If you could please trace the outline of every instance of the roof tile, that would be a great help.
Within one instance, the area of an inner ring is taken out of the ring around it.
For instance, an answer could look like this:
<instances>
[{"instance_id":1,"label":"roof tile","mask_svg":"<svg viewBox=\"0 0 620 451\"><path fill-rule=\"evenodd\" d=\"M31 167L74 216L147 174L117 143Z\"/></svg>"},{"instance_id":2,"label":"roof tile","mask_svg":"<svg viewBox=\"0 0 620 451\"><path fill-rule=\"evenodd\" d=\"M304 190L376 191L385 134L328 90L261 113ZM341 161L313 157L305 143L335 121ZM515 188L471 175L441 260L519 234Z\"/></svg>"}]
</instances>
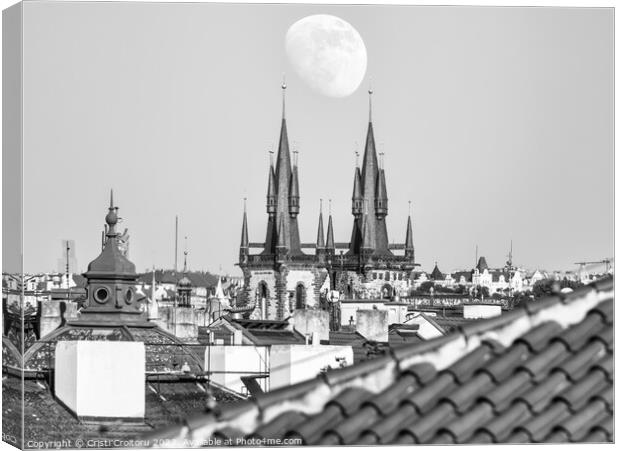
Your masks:
<instances>
[{"instance_id":1,"label":"roof tile","mask_svg":"<svg viewBox=\"0 0 620 451\"><path fill-rule=\"evenodd\" d=\"M493 418L493 410L491 404L482 401L473 408L455 420L452 421L442 429L448 431L452 434L456 443L463 443L481 426Z\"/></svg>"},{"instance_id":2,"label":"roof tile","mask_svg":"<svg viewBox=\"0 0 620 451\"><path fill-rule=\"evenodd\" d=\"M437 430L441 425L453 420L456 416L455 410L451 404L447 403L442 403L438 405L424 416L416 419L415 423L403 428L415 438L416 443L425 443L429 441Z\"/></svg>"},{"instance_id":3,"label":"roof tile","mask_svg":"<svg viewBox=\"0 0 620 451\"><path fill-rule=\"evenodd\" d=\"M489 374L497 384L507 377L514 372L515 368L529 356L529 350L527 345L521 342L515 344L502 355L493 360L482 368L480 370Z\"/></svg>"},{"instance_id":4,"label":"roof tile","mask_svg":"<svg viewBox=\"0 0 620 451\"><path fill-rule=\"evenodd\" d=\"M424 387L424 390L419 390L415 392L403 401L410 404L421 414L427 413L435 404L437 399L444 393L455 386L454 376L450 373L440 373L436 379Z\"/></svg>"},{"instance_id":5,"label":"roof tile","mask_svg":"<svg viewBox=\"0 0 620 451\"><path fill-rule=\"evenodd\" d=\"M539 352L545 348L551 339L555 337L562 329L560 325L552 320L548 322L545 322L535 327L522 336L516 339L515 342L528 344L529 349L533 352Z\"/></svg>"},{"instance_id":6,"label":"roof tile","mask_svg":"<svg viewBox=\"0 0 620 451\"><path fill-rule=\"evenodd\" d=\"M414 408L411 404L403 404L395 411L380 421L365 430L362 436L363 440L358 441L357 444L364 444L381 443L385 444L391 442L403 423L414 420L416 416L416 412ZM374 441L369 438L374 436Z\"/></svg>"},{"instance_id":7,"label":"roof tile","mask_svg":"<svg viewBox=\"0 0 620 451\"><path fill-rule=\"evenodd\" d=\"M556 424L570 416L570 413L566 404L562 403L554 403L548 407L548 408L525 423L521 426L517 428L517 431L522 430L526 431L533 441L539 442L543 440L544 438Z\"/></svg>"},{"instance_id":8,"label":"roof tile","mask_svg":"<svg viewBox=\"0 0 620 451\"><path fill-rule=\"evenodd\" d=\"M518 371L503 382L486 393L481 395L480 398L492 404L497 412L501 412L508 407L510 403L514 402L515 397L530 389L533 384L531 377L527 371Z\"/></svg>"},{"instance_id":9,"label":"roof tile","mask_svg":"<svg viewBox=\"0 0 620 451\"><path fill-rule=\"evenodd\" d=\"M613 311L614 307L612 298L608 300L600 303L596 307L591 310L591 313L600 315L602 321L606 324L612 324L613 320Z\"/></svg>"},{"instance_id":10,"label":"roof tile","mask_svg":"<svg viewBox=\"0 0 620 451\"><path fill-rule=\"evenodd\" d=\"M461 414L468 410L478 397L484 393L484 391L493 388L493 382L490 376L486 373L480 373L475 376L452 392L445 394L447 395L439 400L452 403L459 414Z\"/></svg>"},{"instance_id":11,"label":"roof tile","mask_svg":"<svg viewBox=\"0 0 620 451\"><path fill-rule=\"evenodd\" d=\"M566 431L571 441L579 441L585 437L595 425L607 416L605 405L605 403L599 401L595 401L590 403L557 426L558 429Z\"/></svg>"},{"instance_id":12,"label":"roof tile","mask_svg":"<svg viewBox=\"0 0 620 451\"><path fill-rule=\"evenodd\" d=\"M598 314L594 315L588 314L585 319L576 326L565 330L556 337L552 339L561 341L566 345L568 349L574 352L580 348L584 344L586 340L597 334L597 332L601 329L603 325Z\"/></svg>"},{"instance_id":13,"label":"roof tile","mask_svg":"<svg viewBox=\"0 0 620 451\"><path fill-rule=\"evenodd\" d=\"M519 396L519 399L523 400L529 407L532 412L539 413L545 409L553 397L555 395L563 391L570 383L565 374L560 372L556 372L542 381L532 389Z\"/></svg>"},{"instance_id":14,"label":"roof tile","mask_svg":"<svg viewBox=\"0 0 620 451\"><path fill-rule=\"evenodd\" d=\"M529 372L532 377L535 381L539 381L547 375L545 370L561 362L569 355L563 343L555 341L540 353L522 363L519 367L524 369Z\"/></svg>"},{"instance_id":15,"label":"roof tile","mask_svg":"<svg viewBox=\"0 0 620 451\"><path fill-rule=\"evenodd\" d=\"M452 374L456 381L461 384L467 381L471 376L479 367L484 365L493 356L491 347L486 343L483 344L471 352L459 359L444 371L445 372Z\"/></svg>"},{"instance_id":16,"label":"roof tile","mask_svg":"<svg viewBox=\"0 0 620 451\"><path fill-rule=\"evenodd\" d=\"M505 442L507 438L513 431L515 427L529 420L532 416L531 412L525 404L521 402L516 402L501 414L502 415L497 416L486 424L480 427L479 431L489 433L494 438L493 442Z\"/></svg>"},{"instance_id":17,"label":"roof tile","mask_svg":"<svg viewBox=\"0 0 620 451\"><path fill-rule=\"evenodd\" d=\"M554 371L562 371L569 378L573 381L575 381L579 379L591 369L591 366L599 362L601 358L606 355L606 351L603 345L598 341L596 342L591 342L588 344L581 350L575 354L571 354L566 360L554 368Z\"/></svg>"},{"instance_id":18,"label":"roof tile","mask_svg":"<svg viewBox=\"0 0 620 451\"><path fill-rule=\"evenodd\" d=\"M342 414L348 416L353 414L363 402L370 398L373 394L364 388L358 387L350 387L343 390L331 400L328 402L327 406L334 405L338 407L342 412Z\"/></svg>"}]
</instances>

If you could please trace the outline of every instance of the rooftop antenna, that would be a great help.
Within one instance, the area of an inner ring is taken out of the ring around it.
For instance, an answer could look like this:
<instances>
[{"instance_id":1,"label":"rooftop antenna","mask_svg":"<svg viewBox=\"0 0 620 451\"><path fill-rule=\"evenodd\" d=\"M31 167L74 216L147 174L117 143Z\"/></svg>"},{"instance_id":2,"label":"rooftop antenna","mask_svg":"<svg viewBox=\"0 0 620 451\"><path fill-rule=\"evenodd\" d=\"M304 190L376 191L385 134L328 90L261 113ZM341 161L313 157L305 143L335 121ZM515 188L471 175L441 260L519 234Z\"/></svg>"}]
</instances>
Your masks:
<instances>
[{"instance_id":1,"label":"rooftop antenna","mask_svg":"<svg viewBox=\"0 0 620 451\"><path fill-rule=\"evenodd\" d=\"M478 246L476 243L475 250L475 266L477 265L478 261Z\"/></svg>"},{"instance_id":2,"label":"rooftop antenna","mask_svg":"<svg viewBox=\"0 0 620 451\"><path fill-rule=\"evenodd\" d=\"M175 218L175 248L174 267L174 271L176 274L178 267L178 215L176 215Z\"/></svg>"},{"instance_id":3,"label":"rooftop antenna","mask_svg":"<svg viewBox=\"0 0 620 451\"><path fill-rule=\"evenodd\" d=\"M185 236L184 239L184 271L182 272L186 273L187 271L187 257L188 253L187 246L187 236Z\"/></svg>"},{"instance_id":4,"label":"rooftop antenna","mask_svg":"<svg viewBox=\"0 0 620 451\"><path fill-rule=\"evenodd\" d=\"M286 77L284 72L283 75L283 79L281 87L282 89L282 119L285 119L285 92L287 87L286 82Z\"/></svg>"},{"instance_id":5,"label":"rooftop antenna","mask_svg":"<svg viewBox=\"0 0 620 451\"><path fill-rule=\"evenodd\" d=\"M70 267L69 266L69 250L70 252L69 240L66 240L66 274L67 284L67 288L69 288Z\"/></svg>"},{"instance_id":6,"label":"rooftop antenna","mask_svg":"<svg viewBox=\"0 0 620 451\"><path fill-rule=\"evenodd\" d=\"M369 122L372 122L372 96L373 92L372 87L372 79L373 78L369 77L369 87L368 91L369 97Z\"/></svg>"}]
</instances>

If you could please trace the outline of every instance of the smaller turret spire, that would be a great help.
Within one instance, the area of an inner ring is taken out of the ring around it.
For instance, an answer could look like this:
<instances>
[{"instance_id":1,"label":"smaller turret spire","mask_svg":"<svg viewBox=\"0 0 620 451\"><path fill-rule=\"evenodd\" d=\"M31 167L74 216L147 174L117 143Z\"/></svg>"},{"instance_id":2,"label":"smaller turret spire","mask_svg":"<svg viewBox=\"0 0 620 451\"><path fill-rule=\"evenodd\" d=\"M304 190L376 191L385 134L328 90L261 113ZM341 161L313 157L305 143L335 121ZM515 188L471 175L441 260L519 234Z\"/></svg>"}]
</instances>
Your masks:
<instances>
[{"instance_id":1,"label":"smaller turret spire","mask_svg":"<svg viewBox=\"0 0 620 451\"><path fill-rule=\"evenodd\" d=\"M275 172L273 162L273 151L269 151L270 159L270 164L268 180L267 205L267 213L271 215L276 213L277 207L277 200L276 185Z\"/></svg>"},{"instance_id":2,"label":"smaller turret spire","mask_svg":"<svg viewBox=\"0 0 620 451\"><path fill-rule=\"evenodd\" d=\"M113 194L113 190L111 188L110 193L110 204L108 213L105 218L107 226L107 230L106 237L117 237L118 233L116 232L115 227L118 222L118 218L117 213L118 208L114 206Z\"/></svg>"},{"instance_id":3,"label":"smaller turret spire","mask_svg":"<svg viewBox=\"0 0 620 451\"><path fill-rule=\"evenodd\" d=\"M326 246L327 250L331 251L335 251L334 235L333 228L331 210L331 199L329 199L329 213L328 224L327 233Z\"/></svg>"},{"instance_id":4,"label":"smaller turret spire","mask_svg":"<svg viewBox=\"0 0 620 451\"><path fill-rule=\"evenodd\" d=\"M413 231L412 233L411 207L411 201L409 201L409 213L408 217L406 233L405 248L405 257L409 258L409 259L413 260L414 256Z\"/></svg>"},{"instance_id":5,"label":"smaller turret spire","mask_svg":"<svg viewBox=\"0 0 620 451\"><path fill-rule=\"evenodd\" d=\"M242 252L248 249L249 247L248 229L247 222L247 209L246 204L247 198L244 198L243 218L242 227L241 238L240 249Z\"/></svg>"},{"instance_id":6,"label":"smaller turret spire","mask_svg":"<svg viewBox=\"0 0 620 451\"><path fill-rule=\"evenodd\" d=\"M322 205L323 200L321 198L320 200L320 210L318 227L317 236L317 240L316 245L317 251L321 249L325 248L324 230L323 226Z\"/></svg>"},{"instance_id":7,"label":"smaller turret spire","mask_svg":"<svg viewBox=\"0 0 620 451\"><path fill-rule=\"evenodd\" d=\"M289 214L295 218L299 213L300 208L299 201L300 197L299 192L298 171L297 160L297 156L298 152L294 150L294 162L291 177L289 189Z\"/></svg>"}]
</instances>

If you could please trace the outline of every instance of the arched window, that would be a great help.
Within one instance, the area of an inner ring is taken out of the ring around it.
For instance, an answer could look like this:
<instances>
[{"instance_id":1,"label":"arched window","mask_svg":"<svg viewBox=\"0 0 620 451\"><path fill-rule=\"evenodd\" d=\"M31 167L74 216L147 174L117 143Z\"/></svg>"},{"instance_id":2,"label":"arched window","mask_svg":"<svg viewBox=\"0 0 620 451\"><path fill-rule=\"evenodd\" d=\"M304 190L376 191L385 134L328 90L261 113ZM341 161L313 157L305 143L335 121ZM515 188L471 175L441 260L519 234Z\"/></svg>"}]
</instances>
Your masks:
<instances>
[{"instance_id":1,"label":"arched window","mask_svg":"<svg viewBox=\"0 0 620 451\"><path fill-rule=\"evenodd\" d=\"M295 294L295 308L298 309L305 309L306 305L306 291L305 287L302 283L298 283L296 287Z\"/></svg>"},{"instance_id":2,"label":"arched window","mask_svg":"<svg viewBox=\"0 0 620 451\"><path fill-rule=\"evenodd\" d=\"M268 299L269 297L269 292L267 284L265 281L261 281L258 286L257 289L257 294L260 300L261 299Z\"/></svg>"}]
</instances>

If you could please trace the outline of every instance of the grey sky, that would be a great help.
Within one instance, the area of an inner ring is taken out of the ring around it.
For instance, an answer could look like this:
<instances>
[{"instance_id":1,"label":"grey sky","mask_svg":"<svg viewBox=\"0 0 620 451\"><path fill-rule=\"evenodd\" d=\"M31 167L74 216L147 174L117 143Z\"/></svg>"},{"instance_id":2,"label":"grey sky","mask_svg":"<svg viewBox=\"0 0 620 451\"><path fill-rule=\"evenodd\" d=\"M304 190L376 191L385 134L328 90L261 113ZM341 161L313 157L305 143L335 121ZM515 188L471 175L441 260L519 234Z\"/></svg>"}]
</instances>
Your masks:
<instances>
[{"instance_id":1,"label":"grey sky","mask_svg":"<svg viewBox=\"0 0 620 451\"><path fill-rule=\"evenodd\" d=\"M575 261L605 258L612 254L613 114L613 14L611 9L369 6L56 3L29 2L24 5L24 201L25 271L54 270L61 238L75 239L80 271L97 256L110 186L131 235L130 257L139 268L173 266L174 215L179 214L181 244L188 235L190 268L232 271L238 254L243 197L247 195L250 241L263 241L266 227L265 200L269 149L277 144L281 110L280 87L282 72L287 72L287 111L289 138L299 149L301 212L299 219L302 242L315 240L320 197L332 200L336 241L348 241L352 224L350 209L355 143L362 149L367 125L367 80L355 94L342 100L319 96L302 83L285 60L284 37L289 25L309 14L325 13L339 16L359 30L368 51L368 73L373 79L373 119L378 147L384 152L390 209L387 220L390 242L404 241L408 200L412 200L416 259L429 271L436 259L442 270L472 267L476 243L491 266L503 265L512 238L516 264L551 269L571 269Z\"/></svg>"}]
</instances>

